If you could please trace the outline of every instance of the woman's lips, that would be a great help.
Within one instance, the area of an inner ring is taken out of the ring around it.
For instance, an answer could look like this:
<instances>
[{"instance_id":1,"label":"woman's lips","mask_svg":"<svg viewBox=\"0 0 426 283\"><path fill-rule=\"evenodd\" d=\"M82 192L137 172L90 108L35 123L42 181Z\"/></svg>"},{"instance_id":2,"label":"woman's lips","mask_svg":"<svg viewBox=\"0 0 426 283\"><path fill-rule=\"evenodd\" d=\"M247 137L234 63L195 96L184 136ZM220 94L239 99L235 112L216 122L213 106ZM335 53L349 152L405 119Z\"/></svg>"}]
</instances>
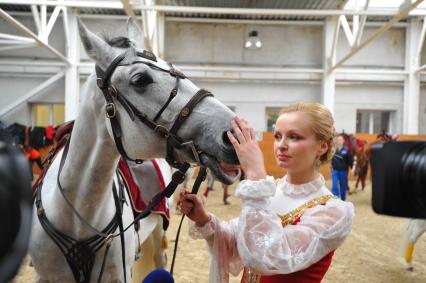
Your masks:
<instances>
[{"instance_id":1,"label":"woman's lips","mask_svg":"<svg viewBox=\"0 0 426 283\"><path fill-rule=\"evenodd\" d=\"M287 155L283 154L279 154L281 155L277 155L278 160L281 161L288 161L291 157Z\"/></svg>"}]
</instances>

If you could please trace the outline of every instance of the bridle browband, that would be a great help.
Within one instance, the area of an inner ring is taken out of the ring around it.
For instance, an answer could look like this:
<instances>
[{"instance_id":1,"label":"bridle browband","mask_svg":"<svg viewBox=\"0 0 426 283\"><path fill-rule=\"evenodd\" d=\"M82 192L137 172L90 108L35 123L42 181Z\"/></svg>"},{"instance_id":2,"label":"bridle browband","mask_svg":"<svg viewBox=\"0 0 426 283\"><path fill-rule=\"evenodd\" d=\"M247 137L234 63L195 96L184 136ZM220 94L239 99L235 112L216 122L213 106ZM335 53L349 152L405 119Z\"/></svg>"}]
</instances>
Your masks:
<instances>
[{"instance_id":1,"label":"bridle browband","mask_svg":"<svg viewBox=\"0 0 426 283\"><path fill-rule=\"evenodd\" d=\"M169 63L169 70L164 69L150 62L138 61L132 63L142 63L153 69L165 72L176 78L176 82L166 102L152 120L133 105L129 100L125 98L111 82L112 75L117 66L132 65L130 64L121 64L127 52L123 52L114 59L105 71L96 64L97 85L101 90L106 101L106 116L110 121L115 144L122 158L140 164L144 160L131 158L127 155L122 142L122 130L116 115L117 110L114 98L121 104L133 122L137 118L143 123L167 141L167 152L166 161L173 167L179 169L172 176L172 180L163 191L155 195L149 202L146 208L140 213L135 218L128 226L124 228L121 216L123 209L123 188L119 186L119 197L113 180L113 190L116 212L113 219L101 232L88 223L73 206L64 193L60 180L60 174L64 165L68 150L70 139L70 135L59 142L58 146L52 149L47 159L47 168L42 172L43 176L52 162L56 153L64 146L64 151L62 155L57 177L57 184L62 195L68 205L81 222L96 234L88 239L78 240L68 236L55 228L47 218L42 204L41 193L42 181L36 186L35 197L38 217L42 226L51 239L56 243L65 256L77 282L88 282L94 262L94 254L106 243L106 247L98 279L101 283L106 259L112 240L120 235L121 240L124 281L126 283L124 233L133 225L138 226L139 220L148 216L153 208L165 197L171 197L178 185L182 183L190 164L176 159L175 154L175 149L190 149L195 160L200 166L200 171L194 183L191 193L196 194L202 182L206 176L206 168L202 165L199 155L203 152L197 149L193 141L185 141L177 135L177 132L192 112L196 105L206 97L214 95L201 88L187 103L179 113L170 129L157 122L163 112L178 93L179 81L187 77L177 70ZM156 62L156 56L152 53L145 50L141 52L137 52L137 56ZM184 215L183 215L177 233L171 271L172 274L180 230ZM113 234L118 227L121 232Z\"/></svg>"},{"instance_id":2,"label":"bridle browband","mask_svg":"<svg viewBox=\"0 0 426 283\"><path fill-rule=\"evenodd\" d=\"M142 159L133 159L129 157L124 148L122 141L122 130L116 115L117 110L114 98L121 104L133 122L136 117L143 123L167 141L167 151L166 160L173 168L179 168L183 163L175 158L175 149L190 149L191 153L198 164L202 165L199 156L201 152L192 141L185 141L177 135L177 132L192 112L196 105L208 96L213 96L213 94L203 89L199 90L180 111L173 124L169 129L165 126L156 122L170 103L178 94L179 83L181 79L186 79L185 75L176 69L169 63L169 70L164 69L148 61L136 61L131 64L142 63L153 69L165 72L176 78L176 82L174 88L170 91L169 98L152 120L133 105L126 97L121 94L115 86L111 84L111 78L116 67L130 64L120 64L126 56L126 51L116 57L104 72L97 64L95 67L97 78L97 85L101 90L106 101L105 109L107 118L110 120L114 140L117 149L124 160L129 160L137 163L141 163ZM145 50L142 52L137 52L137 56L153 61L157 61L155 55Z\"/></svg>"}]
</instances>

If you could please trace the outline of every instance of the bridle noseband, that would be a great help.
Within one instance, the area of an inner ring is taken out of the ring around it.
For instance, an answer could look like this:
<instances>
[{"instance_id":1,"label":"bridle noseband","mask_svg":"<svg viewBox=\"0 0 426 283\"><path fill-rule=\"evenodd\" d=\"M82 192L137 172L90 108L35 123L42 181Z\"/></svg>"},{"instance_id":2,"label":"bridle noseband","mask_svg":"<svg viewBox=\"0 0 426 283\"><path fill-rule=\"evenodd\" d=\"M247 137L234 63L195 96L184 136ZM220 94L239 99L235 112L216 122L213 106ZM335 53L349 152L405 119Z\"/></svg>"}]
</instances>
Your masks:
<instances>
[{"instance_id":1,"label":"bridle noseband","mask_svg":"<svg viewBox=\"0 0 426 283\"><path fill-rule=\"evenodd\" d=\"M132 161L138 163L142 163L142 159L133 159L129 157L124 148L122 141L122 132L120 124L117 118L117 110L114 98L121 104L133 122L136 117L143 123L167 141L167 150L166 161L173 167L180 168L182 164L182 160L176 160L175 150L190 149L191 153L198 164L202 165L199 156L201 152L192 141L185 141L177 135L177 132L192 112L196 105L206 97L214 95L203 89L199 90L180 111L171 128L169 128L156 122L170 103L178 94L179 83L181 79L186 79L185 75L176 69L169 63L169 69L164 69L154 64L157 60L153 53L144 50L143 52L137 52L137 56L150 61L138 61L131 63L133 64L140 63L144 64L153 69L165 72L176 78L175 86L170 92L168 99L152 120L145 114L138 109L124 96L119 91L111 82L111 78L116 67L130 64L120 64L125 57L126 52L118 55L104 71L97 65L95 66L97 77L97 85L101 90L106 101L105 112L106 110L106 116L110 121L114 140L116 147L123 159Z\"/></svg>"}]
</instances>

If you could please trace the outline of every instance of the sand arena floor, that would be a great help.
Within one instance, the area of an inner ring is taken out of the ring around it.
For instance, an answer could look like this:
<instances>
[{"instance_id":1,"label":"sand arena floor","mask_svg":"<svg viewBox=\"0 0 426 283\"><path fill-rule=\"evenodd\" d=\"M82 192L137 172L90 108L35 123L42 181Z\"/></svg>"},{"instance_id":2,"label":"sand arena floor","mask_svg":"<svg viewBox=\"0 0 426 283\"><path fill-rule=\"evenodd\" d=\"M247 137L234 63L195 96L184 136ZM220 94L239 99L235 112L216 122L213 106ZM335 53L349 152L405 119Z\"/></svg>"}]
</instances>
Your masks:
<instances>
[{"instance_id":1,"label":"sand arena floor","mask_svg":"<svg viewBox=\"0 0 426 283\"><path fill-rule=\"evenodd\" d=\"M410 272L406 271L402 260L398 255L400 237L404 224L405 219L376 215L371 208L371 186L369 185L364 192L359 191L354 194L348 196L348 200L354 203L356 211L356 217L352 232L344 244L335 253L332 264L323 282L327 283L356 282L384 282L388 283L395 282L426 282L426 235L421 236L415 247L413 259L414 271ZM188 228L187 221L184 221L179 246L174 274L176 283L200 283L207 282L210 260L204 241L190 239L187 233ZM238 215L240 210L240 200L234 197L229 198L231 205L222 205L222 189L216 181L214 191L210 193L207 204L207 208L221 219L228 220ZM13 282L18 283L34 282L34 270L28 266L28 258ZM168 258L171 259L175 236L180 217L173 210L171 223L168 233L169 241ZM230 283L240 283L240 277L231 277ZM230 188L231 193L234 193L235 185ZM201 191L206 187L203 183Z\"/></svg>"}]
</instances>

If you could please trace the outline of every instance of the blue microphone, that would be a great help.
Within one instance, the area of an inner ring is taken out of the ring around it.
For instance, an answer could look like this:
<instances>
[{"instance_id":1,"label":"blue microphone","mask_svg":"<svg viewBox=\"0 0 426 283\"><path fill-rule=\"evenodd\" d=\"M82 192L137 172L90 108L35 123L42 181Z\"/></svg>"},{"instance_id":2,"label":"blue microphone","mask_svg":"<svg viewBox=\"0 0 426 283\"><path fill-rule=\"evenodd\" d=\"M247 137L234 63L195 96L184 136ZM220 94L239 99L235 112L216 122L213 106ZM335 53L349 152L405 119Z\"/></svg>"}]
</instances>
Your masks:
<instances>
[{"instance_id":1,"label":"blue microphone","mask_svg":"<svg viewBox=\"0 0 426 283\"><path fill-rule=\"evenodd\" d=\"M169 272L164 269L156 269L151 272L143 279L142 283L174 283L174 280L172 276Z\"/></svg>"}]
</instances>

